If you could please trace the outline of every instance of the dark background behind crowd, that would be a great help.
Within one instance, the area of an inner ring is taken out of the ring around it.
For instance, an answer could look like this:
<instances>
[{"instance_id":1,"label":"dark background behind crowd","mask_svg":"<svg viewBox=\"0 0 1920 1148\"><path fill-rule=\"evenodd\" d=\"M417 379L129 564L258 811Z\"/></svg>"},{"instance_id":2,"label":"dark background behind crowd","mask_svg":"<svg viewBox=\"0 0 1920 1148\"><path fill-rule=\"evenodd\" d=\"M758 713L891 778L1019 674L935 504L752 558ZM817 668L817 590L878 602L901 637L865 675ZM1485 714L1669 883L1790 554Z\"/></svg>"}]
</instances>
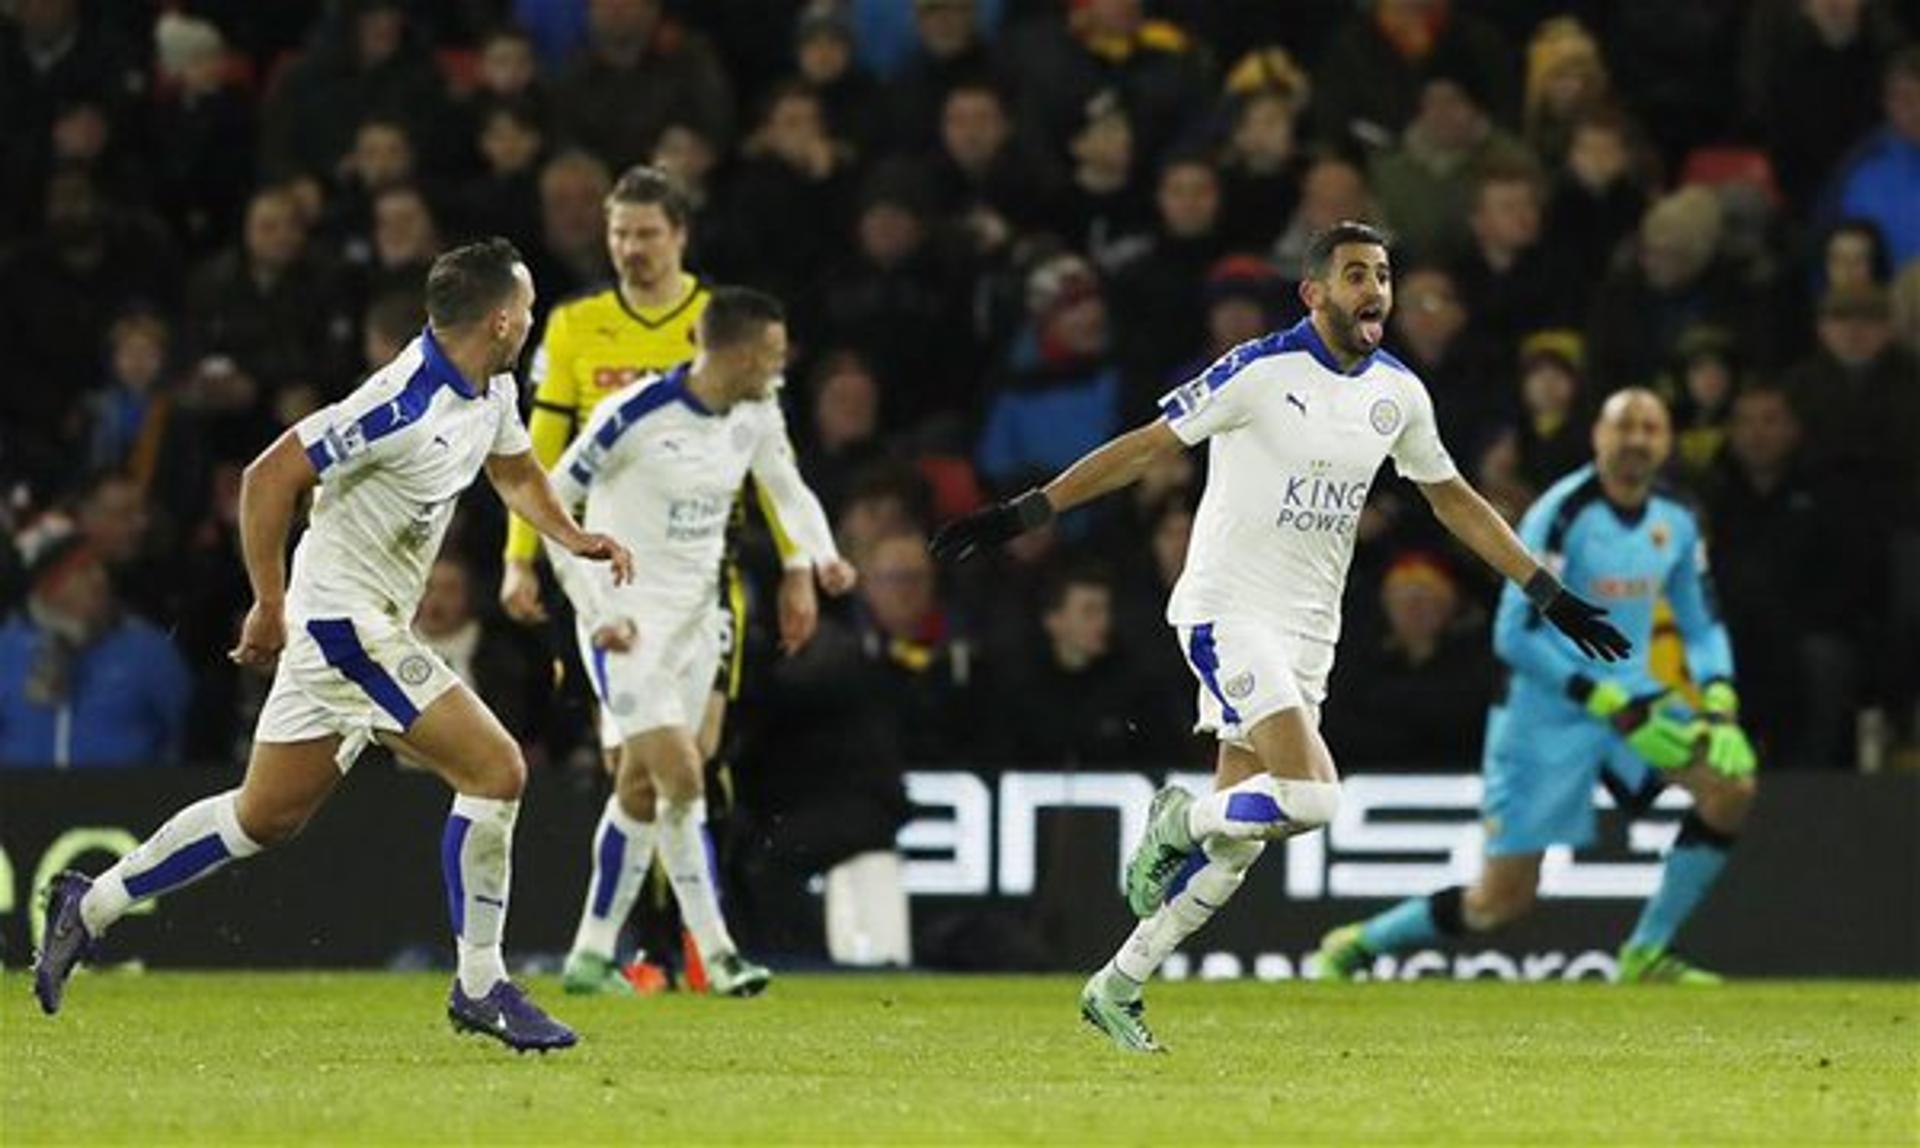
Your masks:
<instances>
[{"instance_id":1,"label":"dark background behind crowd","mask_svg":"<svg viewBox=\"0 0 1920 1148\"><path fill-rule=\"evenodd\" d=\"M1425 378L1461 469L1511 517L1587 457L1597 403L1627 384L1654 387L1675 412L1673 482L1703 509L1748 719L1767 765L1847 770L1914 754L1920 574L1920 56L1917 0L1484 0L841 0L12 1L0 26L0 462L10 543L0 563L0 764L237 763L265 685L224 658L249 597L235 542L239 471L283 426L344 394L418 332L425 266L448 245L497 232L527 253L543 308L608 279L600 203L614 176L638 161L670 168L693 192L692 269L777 292L791 308L797 353L784 395L802 461L863 581L799 657L773 655L763 548L747 690L731 743L743 802L820 822L809 849L841 827L898 824L905 764L1208 765L1189 732L1195 687L1159 615L1182 562L1205 462L1199 453L988 561L938 572L923 549L930 525L1042 477L1154 410L1154 398L1230 346L1301 315L1295 287L1309 232L1342 217L1376 220L1399 236L1392 350ZM1345 769L1473 767L1494 679L1486 624L1497 585L1444 537L1408 486L1385 477L1362 518L1326 732ZM502 519L490 493L466 500L417 625L551 772L594 785L589 717L577 681L550 668L570 643L507 623L495 610ZM1677 645L1664 643L1665 673L1683 681Z\"/></svg>"}]
</instances>

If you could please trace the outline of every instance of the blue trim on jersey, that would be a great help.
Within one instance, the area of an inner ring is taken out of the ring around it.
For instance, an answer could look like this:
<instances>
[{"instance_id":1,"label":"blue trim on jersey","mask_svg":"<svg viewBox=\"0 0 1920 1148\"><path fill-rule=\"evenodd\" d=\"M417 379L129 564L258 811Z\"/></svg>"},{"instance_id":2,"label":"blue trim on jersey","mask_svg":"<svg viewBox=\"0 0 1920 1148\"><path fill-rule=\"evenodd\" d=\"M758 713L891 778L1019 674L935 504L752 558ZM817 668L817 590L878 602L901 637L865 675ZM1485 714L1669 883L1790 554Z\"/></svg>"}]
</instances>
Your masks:
<instances>
[{"instance_id":1,"label":"blue trim on jersey","mask_svg":"<svg viewBox=\"0 0 1920 1148\"><path fill-rule=\"evenodd\" d=\"M178 849L152 868L124 879L124 885L129 895L139 899L180 887L196 878L209 868L232 856L217 832L196 840Z\"/></svg>"},{"instance_id":2,"label":"blue trim on jersey","mask_svg":"<svg viewBox=\"0 0 1920 1148\"><path fill-rule=\"evenodd\" d=\"M312 619L307 624L307 629L318 645L326 662L361 687L370 698L406 729L419 717L419 712L398 684L364 649L350 619Z\"/></svg>"},{"instance_id":3,"label":"blue trim on jersey","mask_svg":"<svg viewBox=\"0 0 1920 1148\"><path fill-rule=\"evenodd\" d=\"M598 697L604 704L610 696L608 681L607 664L608 650L601 647L594 647L592 656L593 683L597 689Z\"/></svg>"},{"instance_id":4,"label":"blue trim on jersey","mask_svg":"<svg viewBox=\"0 0 1920 1148\"><path fill-rule=\"evenodd\" d=\"M610 820L605 827L596 850L596 879L591 907L591 915L604 920L610 912L617 884L624 867L626 838Z\"/></svg>"},{"instance_id":5,"label":"blue trim on jersey","mask_svg":"<svg viewBox=\"0 0 1920 1148\"><path fill-rule=\"evenodd\" d=\"M420 337L423 361L421 370L430 373L440 385L445 385L465 399L479 398L479 393L464 377L444 352L430 326L425 326Z\"/></svg>"},{"instance_id":6,"label":"blue trim on jersey","mask_svg":"<svg viewBox=\"0 0 1920 1148\"><path fill-rule=\"evenodd\" d=\"M1199 673L1205 685L1221 704L1223 717L1230 723L1238 724L1240 720L1238 712L1227 699L1221 689L1217 679L1219 664L1212 623L1208 622L1194 627L1190 637L1188 655L1192 664Z\"/></svg>"},{"instance_id":7,"label":"blue trim on jersey","mask_svg":"<svg viewBox=\"0 0 1920 1148\"><path fill-rule=\"evenodd\" d=\"M592 441L602 456L630 429L648 415L675 402L680 402L704 417L715 414L687 390L688 365L683 363L628 398L615 409L614 415L599 427ZM569 468L570 476L583 486L591 485L597 465L589 466L586 455L580 455Z\"/></svg>"},{"instance_id":8,"label":"blue trim on jersey","mask_svg":"<svg viewBox=\"0 0 1920 1148\"><path fill-rule=\"evenodd\" d=\"M1303 350L1310 354L1318 363L1332 373L1345 377L1357 377L1365 373L1382 353L1377 350L1364 357L1352 370L1342 369L1337 359L1326 345L1309 317L1300 320L1281 337L1287 344L1282 350Z\"/></svg>"},{"instance_id":9,"label":"blue trim on jersey","mask_svg":"<svg viewBox=\"0 0 1920 1148\"><path fill-rule=\"evenodd\" d=\"M363 443L370 445L419 421L428 411L435 393L444 386L469 401L480 395L465 379L444 352L430 328L423 328L419 340L421 361L399 392L385 403L366 412L356 421ZM304 448L316 474L324 474L328 468L345 456L344 445L336 446L334 430Z\"/></svg>"},{"instance_id":10,"label":"blue trim on jersey","mask_svg":"<svg viewBox=\"0 0 1920 1148\"><path fill-rule=\"evenodd\" d=\"M316 474L323 474L330 465L335 461L325 436L305 447L305 453Z\"/></svg>"},{"instance_id":11,"label":"blue trim on jersey","mask_svg":"<svg viewBox=\"0 0 1920 1148\"><path fill-rule=\"evenodd\" d=\"M454 814L449 816L443 835L441 854L444 881L448 895L449 913L453 931L457 937L463 935L465 890L462 868L462 857L465 841L472 824L471 820L463 815Z\"/></svg>"}]
</instances>

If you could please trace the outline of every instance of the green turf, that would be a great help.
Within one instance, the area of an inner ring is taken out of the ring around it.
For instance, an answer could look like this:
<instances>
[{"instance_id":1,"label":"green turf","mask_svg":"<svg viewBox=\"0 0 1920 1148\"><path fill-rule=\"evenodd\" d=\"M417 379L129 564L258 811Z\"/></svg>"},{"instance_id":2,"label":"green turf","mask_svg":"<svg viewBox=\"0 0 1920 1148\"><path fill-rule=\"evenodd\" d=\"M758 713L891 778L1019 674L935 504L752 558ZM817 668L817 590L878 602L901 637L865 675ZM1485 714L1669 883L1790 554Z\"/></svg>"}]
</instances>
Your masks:
<instances>
[{"instance_id":1,"label":"green turf","mask_svg":"<svg viewBox=\"0 0 1920 1148\"><path fill-rule=\"evenodd\" d=\"M535 991L585 1035L572 1053L519 1059L479 1039L453 1037L440 1016L446 982L426 975L165 975L80 977L60 1018L41 1018L19 973L0 979L0 1143L523 1142L1084 1143L1719 1143L1920 1143L1920 985L1751 983L1712 989L1438 983L1338 986L1252 983L1154 986L1150 1016L1173 1055L1149 1058L1118 1053L1076 1020L1076 981L1056 978L784 977L758 1001L671 998L571 1001L545 981Z\"/></svg>"}]
</instances>

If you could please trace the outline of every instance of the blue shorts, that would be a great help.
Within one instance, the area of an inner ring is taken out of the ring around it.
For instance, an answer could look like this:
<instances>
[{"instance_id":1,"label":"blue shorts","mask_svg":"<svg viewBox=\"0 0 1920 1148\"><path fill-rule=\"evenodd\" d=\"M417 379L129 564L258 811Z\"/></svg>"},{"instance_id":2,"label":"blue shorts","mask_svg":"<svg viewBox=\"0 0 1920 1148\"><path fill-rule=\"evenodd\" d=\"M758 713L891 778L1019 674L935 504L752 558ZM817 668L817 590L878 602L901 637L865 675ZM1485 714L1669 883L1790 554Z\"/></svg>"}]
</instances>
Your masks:
<instances>
[{"instance_id":1,"label":"blue shorts","mask_svg":"<svg viewBox=\"0 0 1920 1148\"><path fill-rule=\"evenodd\" d=\"M1665 782L1614 730L1569 705L1543 707L1509 703L1490 709L1485 743L1483 813L1486 836L1485 853L1490 856L1538 853L1555 844L1581 848L1592 843L1595 835L1595 785L1604 784L1619 804L1649 803Z\"/></svg>"}]
</instances>

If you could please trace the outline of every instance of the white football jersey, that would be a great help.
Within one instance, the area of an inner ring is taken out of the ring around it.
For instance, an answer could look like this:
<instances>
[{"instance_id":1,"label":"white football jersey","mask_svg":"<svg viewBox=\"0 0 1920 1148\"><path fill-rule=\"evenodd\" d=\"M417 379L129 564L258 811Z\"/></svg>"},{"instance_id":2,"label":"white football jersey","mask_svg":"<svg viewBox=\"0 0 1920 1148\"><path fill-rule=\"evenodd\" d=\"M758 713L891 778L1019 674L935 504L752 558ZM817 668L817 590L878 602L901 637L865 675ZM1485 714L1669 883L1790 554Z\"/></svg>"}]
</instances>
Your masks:
<instances>
[{"instance_id":1,"label":"white football jersey","mask_svg":"<svg viewBox=\"0 0 1920 1148\"><path fill-rule=\"evenodd\" d=\"M602 400L586 426L549 472L558 494L572 505L585 500L585 527L617 537L634 552L634 578L624 587L615 587L608 569L559 557L554 566L577 609L590 618L680 616L691 610L711 609L718 599L718 577L731 508L750 470L795 546L788 566L809 566L839 557L824 510L801 479L778 400L740 402L724 413L710 410L687 388L688 364L667 373L643 378Z\"/></svg>"},{"instance_id":2,"label":"white football jersey","mask_svg":"<svg viewBox=\"0 0 1920 1148\"><path fill-rule=\"evenodd\" d=\"M1458 474L1438 435L1430 399L1421 381L1392 355L1377 350L1350 372L1342 372L1308 318L1289 328L1240 345L1161 400L1161 412L1175 434L1190 446L1211 439L1208 473L1183 572L1169 600L1167 619L1177 625L1197 625L1225 617L1254 618L1310 638L1334 643L1340 628L1340 603L1361 510L1382 460L1391 456L1398 473L1414 482L1433 484Z\"/></svg>"},{"instance_id":3,"label":"white football jersey","mask_svg":"<svg viewBox=\"0 0 1920 1148\"><path fill-rule=\"evenodd\" d=\"M510 372L491 377L484 392L475 391L447 358L430 331L426 331L341 401L308 415L293 428L319 477L308 527L294 554L287 605L289 620L380 615L409 625L460 494L469 487L490 455L512 455L531 451L531 442L518 414L516 382Z\"/></svg>"}]
</instances>

